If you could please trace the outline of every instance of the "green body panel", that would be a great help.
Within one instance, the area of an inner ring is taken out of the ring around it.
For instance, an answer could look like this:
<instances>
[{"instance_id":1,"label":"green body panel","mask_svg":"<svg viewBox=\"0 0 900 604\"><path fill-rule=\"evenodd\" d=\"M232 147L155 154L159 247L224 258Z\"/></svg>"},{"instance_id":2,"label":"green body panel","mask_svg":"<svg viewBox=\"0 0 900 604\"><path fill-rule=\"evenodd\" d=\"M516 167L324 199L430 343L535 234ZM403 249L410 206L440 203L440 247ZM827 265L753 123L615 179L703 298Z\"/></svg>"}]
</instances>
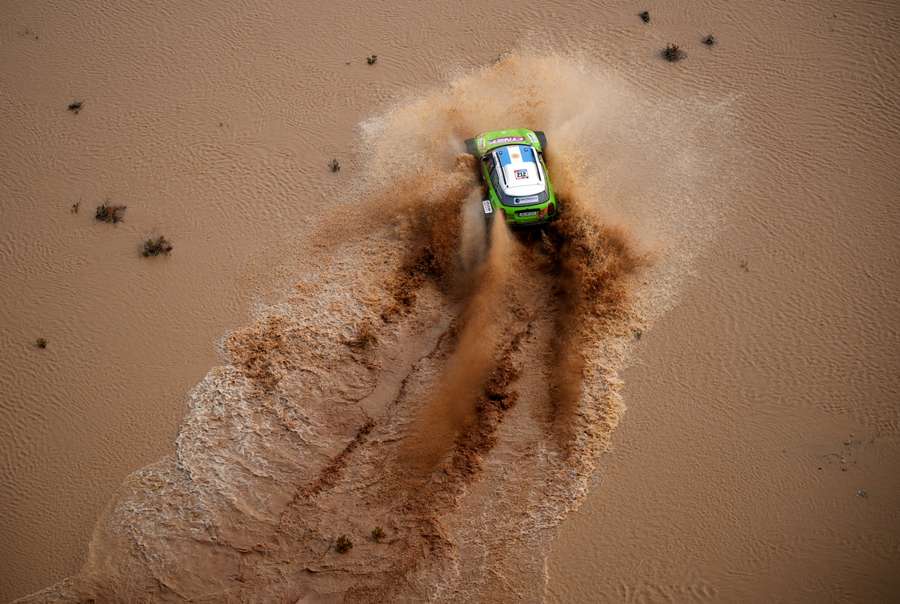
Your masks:
<instances>
[{"instance_id":1,"label":"green body panel","mask_svg":"<svg viewBox=\"0 0 900 604\"><path fill-rule=\"evenodd\" d=\"M485 184L494 215L502 214L507 223L514 226L532 226L546 223L558 217L559 207L543 155L543 150L537 137L533 131L526 129L509 129L482 133L474 139L478 154L482 179ZM541 163L546 179L548 198L544 203L525 206L512 207L503 205L489 176L488 165L484 159L486 155L495 149L509 144L528 145L537 150L536 157ZM523 216L520 212L536 212L531 215Z\"/></svg>"}]
</instances>

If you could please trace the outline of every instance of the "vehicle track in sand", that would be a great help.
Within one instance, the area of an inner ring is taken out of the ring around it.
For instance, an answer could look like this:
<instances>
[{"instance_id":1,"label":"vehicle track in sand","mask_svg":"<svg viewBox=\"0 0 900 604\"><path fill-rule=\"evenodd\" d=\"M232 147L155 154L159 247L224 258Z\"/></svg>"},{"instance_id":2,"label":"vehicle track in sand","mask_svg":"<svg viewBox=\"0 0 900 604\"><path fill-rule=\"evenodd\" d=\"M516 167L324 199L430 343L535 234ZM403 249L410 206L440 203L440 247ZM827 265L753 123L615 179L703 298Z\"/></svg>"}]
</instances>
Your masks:
<instances>
[{"instance_id":1,"label":"vehicle track in sand","mask_svg":"<svg viewBox=\"0 0 900 604\"><path fill-rule=\"evenodd\" d=\"M580 389L570 387L570 380L581 384L585 351L577 348L594 330L607 328L613 321L627 319L628 297L623 283L641 263L618 233L595 224L589 229L562 222L537 235L512 238L498 222L492 234L493 244L482 264L469 276L448 270L459 250L457 222L441 221L442 229L434 233L420 217L414 220L423 239L415 243L388 285L390 311L378 313L388 328L400 313L414 317L421 311L416 303L423 288L432 284L445 307L438 336L428 327L434 347L408 367L392 399L382 401L381 418L364 424L357 436L375 434L356 450L357 438L334 460L344 466L347 454L375 457L378 475L356 483L373 485L375 492L358 493L364 509L394 523L389 529L395 550L406 551L388 568L380 568L368 578L357 576L349 593L353 601L433 597L427 580L408 592L409 577L424 567L446 565L455 546L441 525L441 517L454 510L470 485L479 479L484 461L498 442L497 430L520 398L519 379L525 366L542 378L525 391L531 405L531 418L544 445L557 448L563 456L577 454L574 442ZM373 365L396 353L377 349L370 351ZM410 427L404 438L392 436L399 420ZM404 348L429 348L424 342L406 342ZM593 410L603 416L614 415L614 408ZM526 341L532 356L522 354ZM291 514L297 517L304 515L299 509Z\"/></svg>"},{"instance_id":2,"label":"vehicle track in sand","mask_svg":"<svg viewBox=\"0 0 900 604\"><path fill-rule=\"evenodd\" d=\"M626 231L600 218L574 137L581 134L567 122L558 126L560 152L548 150L548 160L565 212L559 221L531 233L511 233L495 221L487 250L477 210L481 192L471 157L454 151L465 136L503 113L480 96L495 79L517 78L517 69L542 74L550 82L587 77L564 60L511 57L419 103L407 105L364 127L370 158L356 202L337 207L298 246L295 286L250 325L223 339L224 365L211 370L193 390L174 455L133 474L125 481L96 527L88 562L80 574L31 597L30 601L116 600L123 601L473 601L513 594L518 601L541 600L546 547L555 526L580 501L621 413L619 373L636 330L645 328L639 288L654 265ZM392 151L401 143L420 147L422 166L401 165ZM547 103L514 109L534 121L553 121ZM341 535L353 541L349 553L335 549ZM446 116L423 127L423 114ZM570 84L572 98L581 98L584 87ZM371 537L374 527L382 527L384 539Z\"/></svg>"},{"instance_id":3,"label":"vehicle track in sand","mask_svg":"<svg viewBox=\"0 0 900 604\"><path fill-rule=\"evenodd\" d=\"M584 303L584 293L614 287L613 282L597 285L589 271L600 258L568 262L566 254L580 254L594 243L567 239L565 223L551 227L543 237L513 237L499 221L493 228L491 247L469 272L459 254L463 207L470 194L445 196L446 205L432 215L400 216L416 227L395 258L396 269L353 291L380 291L374 302L364 303L348 337L332 341L329 351L313 344L302 320L311 310L298 303L293 311L270 315L226 339L233 363L225 382L238 388L247 416L222 420L221 384L198 427L208 444L195 457L197 439L180 450L175 465L147 471L138 481L167 493L140 516L110 514L100 556L117 551L116 541L129 534L131 560L92 559L88 572L96 597L132 597L139 591L165 601L167 595L196 598L210 590L229 600L250 594L284 598L344 596L357 601L412 600L442 597L436 588L455 572L457 544L443 523L482 475L485 462L500 440L499 429L523 396L529 398L529 418L537 429L532 434L545 446L570 453L575 444L558 440L558 425L571 421L562 416L554 375L578 380L569 363L584 351L563 349L587 335L581 329L595 325L591 317L616 316L617 310ZM345 557L332 548L340 533L354 535L354 551ZM362 537L381 525L387 534L384 544ZM540 378L521 390L523 369ZM318 425L323 432L344 434L344 438L315 439ZM622 306L624 295L600 299ZM191 550L193 564L175 564ZM538 488L543 477L539 471L530 477ZM560 326L575 324L561 337ZM566 401L570 414L578 401ZM196 533L187 543L179 535ZM117 572L105 574L111 563Z\"/></svg>"}]
</instances>

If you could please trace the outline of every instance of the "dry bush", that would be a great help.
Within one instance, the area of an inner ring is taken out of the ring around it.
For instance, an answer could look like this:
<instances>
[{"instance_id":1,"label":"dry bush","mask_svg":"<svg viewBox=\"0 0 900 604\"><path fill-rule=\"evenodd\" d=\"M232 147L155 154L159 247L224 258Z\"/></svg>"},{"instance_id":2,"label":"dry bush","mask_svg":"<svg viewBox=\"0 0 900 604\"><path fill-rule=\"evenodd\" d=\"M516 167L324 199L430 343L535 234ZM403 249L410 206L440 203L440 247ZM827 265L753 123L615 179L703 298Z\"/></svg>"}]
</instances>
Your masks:
<instances>
[{"instance_id":1,"label":"dry bush","mask_svg":"<svg viewBox=\"0 0 900 604\"><path fill-rule=\"evenodd\" d=\"M164 236L160 235L159 237L147 239L144 243L142 255L145 257L164 255L168 255L172 251L174 247Z\"/></svg>"},{"instance_id":2,"label":"dry bush","mask_svg":"<svg viewBox=\"0 0 900 604\"><path fill-rule=\"evenodd\" d=\"M120 205L113 205L108 200L96 208L95 217L97 221L113 224L123 221L125 211L128 206Z\"/></svg>"}]
</instances>

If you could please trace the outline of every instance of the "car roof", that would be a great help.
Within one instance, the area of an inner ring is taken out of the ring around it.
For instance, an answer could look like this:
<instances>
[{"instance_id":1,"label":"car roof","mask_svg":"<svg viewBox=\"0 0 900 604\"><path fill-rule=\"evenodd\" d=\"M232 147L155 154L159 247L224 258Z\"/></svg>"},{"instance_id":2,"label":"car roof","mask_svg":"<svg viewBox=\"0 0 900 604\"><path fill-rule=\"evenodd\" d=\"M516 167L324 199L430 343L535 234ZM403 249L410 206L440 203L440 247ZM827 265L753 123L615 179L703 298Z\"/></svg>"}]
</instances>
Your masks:
<instances>
[{"instance_id":1,"label":"car roof","mask_svg":"<svg viewBox=\"0 0 900 604\"><path fill-rule=\"evenodd\" d=\"M506 194L513 195L530 195L542 192L546 189L546 177L538 160L537 153L529 144L511 144L494 149L491 153L499 170L498 183Z\"/></svg>"}]
</instances>

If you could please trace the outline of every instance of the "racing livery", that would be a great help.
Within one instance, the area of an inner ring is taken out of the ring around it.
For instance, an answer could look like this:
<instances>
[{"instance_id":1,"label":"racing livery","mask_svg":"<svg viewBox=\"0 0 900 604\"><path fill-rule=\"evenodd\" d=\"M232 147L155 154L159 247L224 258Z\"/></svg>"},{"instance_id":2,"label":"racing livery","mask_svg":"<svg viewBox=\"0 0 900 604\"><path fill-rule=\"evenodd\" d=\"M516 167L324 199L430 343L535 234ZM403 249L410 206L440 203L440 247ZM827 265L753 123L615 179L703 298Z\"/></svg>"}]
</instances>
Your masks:
<instances>
[{"instance_id":1,"label":"racing livery","mask_svg":"<svg viewBox=\"0 0 900 604\"><path fill-rule=\"evenodd\" d=\"M479 158L481 175L487 190L487 198L481 203L487 219L498 215L511 225L540 225L555 219L559 212L559 205L549 178L543 156L547 141L543 132L524 129L511 129L483 133L466 141L468 151Z\"/></svg>"}]
</instances>

